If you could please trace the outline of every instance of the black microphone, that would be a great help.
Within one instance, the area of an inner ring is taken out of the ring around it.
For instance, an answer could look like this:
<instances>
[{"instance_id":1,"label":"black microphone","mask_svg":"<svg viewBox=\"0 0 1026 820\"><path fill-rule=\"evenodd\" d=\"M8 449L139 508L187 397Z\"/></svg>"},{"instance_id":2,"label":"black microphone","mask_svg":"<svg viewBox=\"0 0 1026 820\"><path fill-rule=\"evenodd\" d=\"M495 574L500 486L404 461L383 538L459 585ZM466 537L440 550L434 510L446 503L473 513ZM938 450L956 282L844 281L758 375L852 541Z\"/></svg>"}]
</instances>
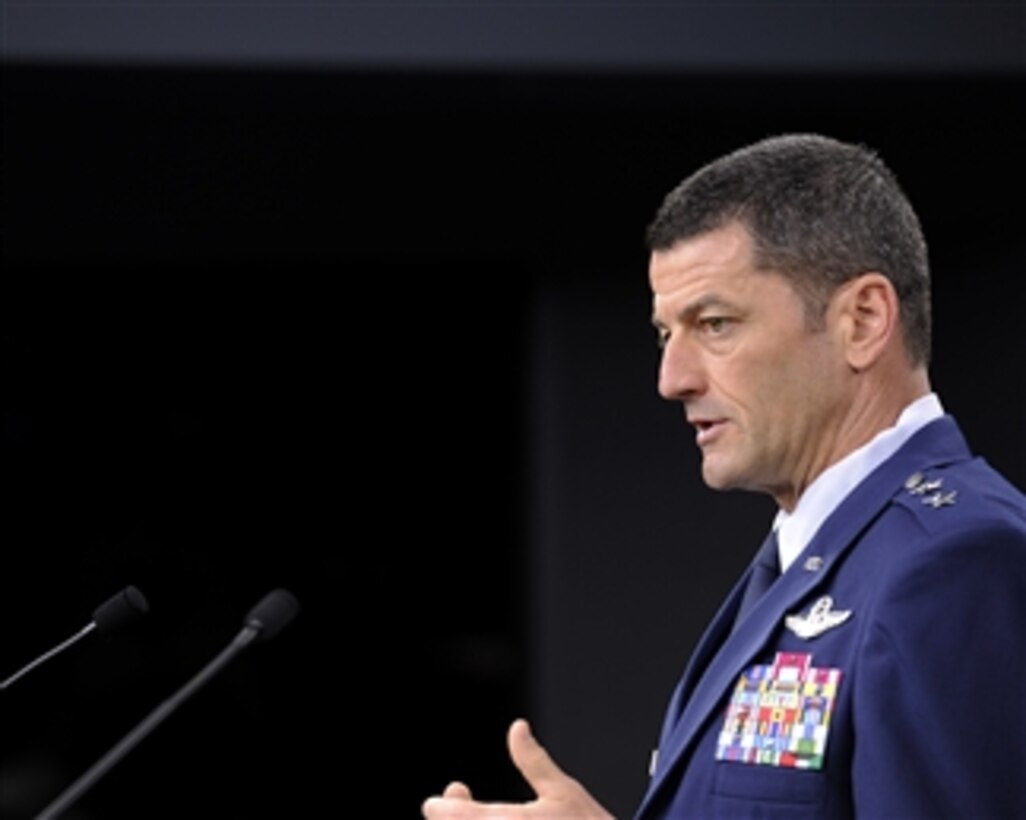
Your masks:
<instances>
[{"instance_id":1,"label":"black microphone","mask_svg":"<svg viewBox=\"0 0 1026 820\"><path fill-rule=\"evenodd\" d=\"M94 630L111 635L149 611L149 605L144 595L135 586L128 586L110 598L94 610L92 621L77 633L24 667L0 683L0 690L4 689L36 667L69 647Z\"/></svg>"},{"instance_id":2,"label":"black microphone","mask_svg":"<svg viewBox=\"0 0 1026 820\"><path fill-rule=\"evenodd\" d=\"M180 705L223 668L240 652L255 641L270 639L283 629L298 613L299 603L292 593L284 589L276 589L267 594L245 615L243 628L228 646L180 689L161 704L99 760L54 800L37 816L35 820L50 820L65 811Z\"/></svg>"}]
</instances>

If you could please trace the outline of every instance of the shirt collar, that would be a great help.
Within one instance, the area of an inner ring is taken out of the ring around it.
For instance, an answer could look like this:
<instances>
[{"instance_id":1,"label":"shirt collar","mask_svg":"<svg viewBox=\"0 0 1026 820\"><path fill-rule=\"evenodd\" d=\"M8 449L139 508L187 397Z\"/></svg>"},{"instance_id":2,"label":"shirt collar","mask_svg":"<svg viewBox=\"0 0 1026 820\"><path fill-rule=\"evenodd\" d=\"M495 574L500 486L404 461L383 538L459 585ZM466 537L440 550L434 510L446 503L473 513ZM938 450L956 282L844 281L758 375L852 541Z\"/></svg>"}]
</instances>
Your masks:
<instances>
[{"instance_id":1,"label":"shirt collar","mask_svg":"<svg viewBox=\"0 0 1026 820\"><path fill-rule=\"evenodd\" d=\"M900 415L895 425L880 432L874 438L822 472L802 494L793 512L779 510L773 524L778 536L781 572L785 572L811 540L825 520L857 485L892 455L916 432L930 422L942 416L944 412L936 393L929 393L908 405Z\"/></svg>"}]
</instances>

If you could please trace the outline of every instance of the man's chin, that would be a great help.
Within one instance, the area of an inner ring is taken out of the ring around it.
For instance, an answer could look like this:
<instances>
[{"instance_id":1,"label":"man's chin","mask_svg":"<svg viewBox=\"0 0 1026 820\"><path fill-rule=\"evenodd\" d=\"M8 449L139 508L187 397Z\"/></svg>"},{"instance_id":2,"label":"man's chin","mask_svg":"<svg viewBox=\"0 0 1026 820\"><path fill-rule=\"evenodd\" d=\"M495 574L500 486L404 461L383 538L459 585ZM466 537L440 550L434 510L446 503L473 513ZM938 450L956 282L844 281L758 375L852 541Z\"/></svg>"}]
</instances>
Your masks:
<instances>
[{"instance_id":1,"label":"man's chin","mask_svg":"<svg viewBox=\"0 0 1026 820\"><path fill-rule=\"evenodd\" d=\"M711 489L716 490L726 490L735 489L737 485L736 479L730 471L724 469L724 465L715 463L716 461L707 457L703 460L702 467L702 475L704 483Z\"/></svg>"}]
</instances>

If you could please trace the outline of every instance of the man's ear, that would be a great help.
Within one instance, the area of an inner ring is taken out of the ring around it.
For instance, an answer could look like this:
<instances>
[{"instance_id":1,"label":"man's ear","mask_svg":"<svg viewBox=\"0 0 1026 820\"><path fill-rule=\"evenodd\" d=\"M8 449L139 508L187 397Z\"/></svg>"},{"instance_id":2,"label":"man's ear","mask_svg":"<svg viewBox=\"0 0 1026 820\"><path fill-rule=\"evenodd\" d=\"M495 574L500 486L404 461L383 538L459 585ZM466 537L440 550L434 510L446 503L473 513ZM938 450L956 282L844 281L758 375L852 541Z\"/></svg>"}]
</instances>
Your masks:
<instances>
[{"instance_id":1,"label":"man's ear","mask_svg":"<svg viewBox=\"0 0 1026 820\"><path fill-rule=\"evenodd\" d=\"M856 372L866 370L879 360L893 341L900 328L900 311L898 297L893 285L888 278L879 273L871 272L859 276L845 284L837 293L835 307L839 312L842 341L849 366Z\"/></svg>"}]
</instances>

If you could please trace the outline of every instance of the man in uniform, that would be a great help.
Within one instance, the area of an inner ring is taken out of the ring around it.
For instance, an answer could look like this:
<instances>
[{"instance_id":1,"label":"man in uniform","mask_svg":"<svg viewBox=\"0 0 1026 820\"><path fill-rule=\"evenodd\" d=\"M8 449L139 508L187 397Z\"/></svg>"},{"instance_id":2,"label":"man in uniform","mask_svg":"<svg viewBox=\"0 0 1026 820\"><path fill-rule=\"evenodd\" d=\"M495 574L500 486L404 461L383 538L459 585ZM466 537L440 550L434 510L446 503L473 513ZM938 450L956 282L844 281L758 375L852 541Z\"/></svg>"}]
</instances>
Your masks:
<instances>
[{"instance_id":1,"label":"man in uniform","mask_svg":"<svg viewBox=\"0 0 1026 820\"><path fill-rule=\"evenodd\" d=\"M815 134L772 137L722 157L694 173L667 196L648 230L653 316L663 350L658 384L662 396L680 402L702 453L702 477L711 488L768 492L780 506L770 534L700 640L666 711L651 781L636 818L1026 818L1026 703L1019 690L1026 679L1026 497L973 454L929 383L930 293L926 248L917 217L890 171L871 151ZM511 756L538 797L527 804L483 804L460 782L424 802L425 818L536 817L608 818L609 814L535 742L525 721L515 721L508 736Z\"/></svg>"}]
</instances>

